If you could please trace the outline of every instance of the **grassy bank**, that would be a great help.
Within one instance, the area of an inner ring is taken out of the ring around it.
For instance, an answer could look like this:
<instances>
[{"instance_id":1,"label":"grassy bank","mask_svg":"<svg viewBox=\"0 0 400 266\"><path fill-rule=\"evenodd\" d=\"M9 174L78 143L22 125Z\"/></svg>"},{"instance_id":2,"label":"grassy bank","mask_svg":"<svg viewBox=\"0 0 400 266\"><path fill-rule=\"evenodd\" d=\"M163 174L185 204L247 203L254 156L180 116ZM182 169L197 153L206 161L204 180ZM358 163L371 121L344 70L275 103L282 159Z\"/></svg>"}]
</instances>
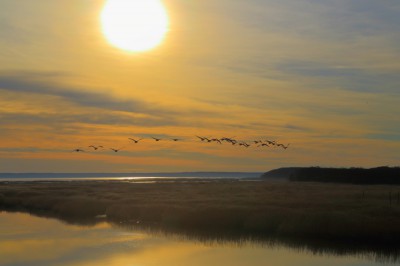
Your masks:
<instances>
[{"instance_id":1,"label":"grassy bank","mask_svg":"<svg viewBox=\"0 0 400 266\"><path fill-rule=\"evenodd\" d=\"M400 187L382 186L364 186L333 184L283 182L225 181L201 182L197 181L175 182L139 183L100 181L54 182L48 183L30 182L10 183L4 182L0 183L0 210L22 211L59 218L72 223L94 223L99 220L96 216L106 215L108 220L117 223L132 224L157 229L188 234L222 237L235 237L264 238L276 237L352 243L400 246Z\"/></svg>"}]
</instances>

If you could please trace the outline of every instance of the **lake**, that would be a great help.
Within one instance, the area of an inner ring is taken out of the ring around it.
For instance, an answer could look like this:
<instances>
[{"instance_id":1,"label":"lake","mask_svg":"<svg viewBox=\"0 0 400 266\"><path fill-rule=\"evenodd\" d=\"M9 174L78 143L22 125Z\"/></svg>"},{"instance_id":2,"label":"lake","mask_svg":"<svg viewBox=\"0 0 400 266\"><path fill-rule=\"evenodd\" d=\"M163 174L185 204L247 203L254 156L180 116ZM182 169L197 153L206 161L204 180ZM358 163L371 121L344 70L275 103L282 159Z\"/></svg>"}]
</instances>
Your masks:
<instances>
[{"instance_id":1,"label":"lake","mask_svg":"<svg viewBox=\"0 0 400 266\"><path fill-rule=\"evenodd\" d=\"M106 222L101 222L93 226L74 225L65 223L55 219L42 218L21 213L14 213L0 212L0 265L5 266L45 266L49 265L68 266L87 266L96 265L119 266L133 265L148 266L156 265L171 266L223 265L238 266L244 265L303 266L321 265L328 266L353 266L398 265L393 259L382 257L376 254L370 253L337 255L329 252L316 254L301 248L289 248L279 244L275 245L252 242L202 241L171 235L150 233L120 226L112 225Z\"/></svg>"}]
</instances>

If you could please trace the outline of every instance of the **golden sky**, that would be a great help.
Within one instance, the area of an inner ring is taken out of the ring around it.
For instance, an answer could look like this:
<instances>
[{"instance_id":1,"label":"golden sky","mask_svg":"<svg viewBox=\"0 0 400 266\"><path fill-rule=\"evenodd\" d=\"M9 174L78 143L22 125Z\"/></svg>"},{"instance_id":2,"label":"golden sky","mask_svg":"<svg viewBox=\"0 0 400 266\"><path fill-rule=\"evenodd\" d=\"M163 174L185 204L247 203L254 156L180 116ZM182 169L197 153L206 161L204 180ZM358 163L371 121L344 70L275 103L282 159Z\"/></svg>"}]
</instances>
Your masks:
<instances>
[{"instance_id":1,"label":"golden sky","mask_svg":"<svg viewBox=\"0 0 400 266\"><path fill-rule=\"evenodd\" d=\"M99 0L0 0L0 172L147 172L180 171L262 171L284 166L360 166L399 165L400 154L400 2L388 0L375 1L281 0L224 0L212 1L162 0L169 18L168 32L160 45L146 52L129 52L118 49L107 41L101 28L100 15L107 1ZM288 149L252 147L248 148L199 142L196 135L213 138L232 137L245 141L268 139L291 145ZM89 145L103 145L105 149L97 152L73 153L74 149L90 150ZM181 138L179 142L149 140L151 136L163 138ZM128 137L147 139L138 144L130 144ZM115 154L108 148L124 148Z\"/></svg>"}]
</instances>

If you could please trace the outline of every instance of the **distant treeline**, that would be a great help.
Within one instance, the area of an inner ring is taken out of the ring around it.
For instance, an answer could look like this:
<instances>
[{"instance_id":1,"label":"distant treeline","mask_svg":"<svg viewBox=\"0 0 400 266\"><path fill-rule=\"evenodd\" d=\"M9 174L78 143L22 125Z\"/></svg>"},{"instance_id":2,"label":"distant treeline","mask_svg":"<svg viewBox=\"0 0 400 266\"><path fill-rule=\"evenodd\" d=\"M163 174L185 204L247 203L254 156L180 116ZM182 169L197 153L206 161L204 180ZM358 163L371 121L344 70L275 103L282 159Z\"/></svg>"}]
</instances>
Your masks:
<instances>
[{"instance_id":1,"label":"distant treeline","mask_svg":"<svg viewBox=\"0 0 400 266\"><path fill-rule=\"evenodd\" d=\"M379 167L367 169L363 168L331 168L311 167L306 168L295 168L295 170L290 173L289 180L292 181L315 182L345 183L358 184L396 184L400 185L400 167Z\"/></svg>"}]
</instances>

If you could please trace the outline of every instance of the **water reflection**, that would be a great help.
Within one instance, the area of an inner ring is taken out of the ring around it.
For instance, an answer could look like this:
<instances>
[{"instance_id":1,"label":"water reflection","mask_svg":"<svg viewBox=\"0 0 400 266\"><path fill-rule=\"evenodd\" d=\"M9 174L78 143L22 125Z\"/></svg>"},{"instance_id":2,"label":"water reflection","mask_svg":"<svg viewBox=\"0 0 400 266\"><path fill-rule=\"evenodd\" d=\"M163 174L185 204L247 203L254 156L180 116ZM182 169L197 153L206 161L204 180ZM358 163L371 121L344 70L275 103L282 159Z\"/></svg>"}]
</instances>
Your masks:
<instances>
[{"instance_id":1,"label":"water reflection","mask_svg":"<svg viewBox=\"0 0 400 266\"><path fill-rule=\"evenodd\" d=\"M253 247L268 249L285 249L295 253L304 253L313 256L352 257L368 260L383 264L388 264L393 263L397 265L400 261L400 247L392 245L390 246L375 245L369 242L362 243L358 242L335 242L331 240L323 241L324 240L307 239L303 237L299 238L285 238L281 236L277 237L260 237L238 234L236 231L229 234L226 232L219 234L215 232L201 231L173 230L155 225L147 226L136 224L115 223L112 225L131 231L141 231L153 235L158 235L185 241L194 241L202 243L209 246L229 246L239 248L252 246Z\"/></svg>"},{"instance_id":2,"label":"water reflection","mask_svg":"<svg viewBox=\"0 0 400 266\"><path fill-rule=\"evenodd\" d=\"M209 238L200 238L201 241L194 240L189 237L168 236L164 234L151 234L126 226L113 226L102 221L94 226L87 226L66 224L57 220L34 217L26 214L2 212L0 216L0 265L17 265L44 266L50 265L73 266L81 266L104 265L110 266L133 265L157 265L172 266L189 265L193 266L204 265L230 265L234 266L249 265L297 265L328 265L340 265L344 266L353 265L381 265L381 263L371 260L364 256L352 255L343 256L321 255L314 256L308 252L300 252L286 248L281 245L263 242L233 241L217 240Z\"/></svg>"}]
</instances>

